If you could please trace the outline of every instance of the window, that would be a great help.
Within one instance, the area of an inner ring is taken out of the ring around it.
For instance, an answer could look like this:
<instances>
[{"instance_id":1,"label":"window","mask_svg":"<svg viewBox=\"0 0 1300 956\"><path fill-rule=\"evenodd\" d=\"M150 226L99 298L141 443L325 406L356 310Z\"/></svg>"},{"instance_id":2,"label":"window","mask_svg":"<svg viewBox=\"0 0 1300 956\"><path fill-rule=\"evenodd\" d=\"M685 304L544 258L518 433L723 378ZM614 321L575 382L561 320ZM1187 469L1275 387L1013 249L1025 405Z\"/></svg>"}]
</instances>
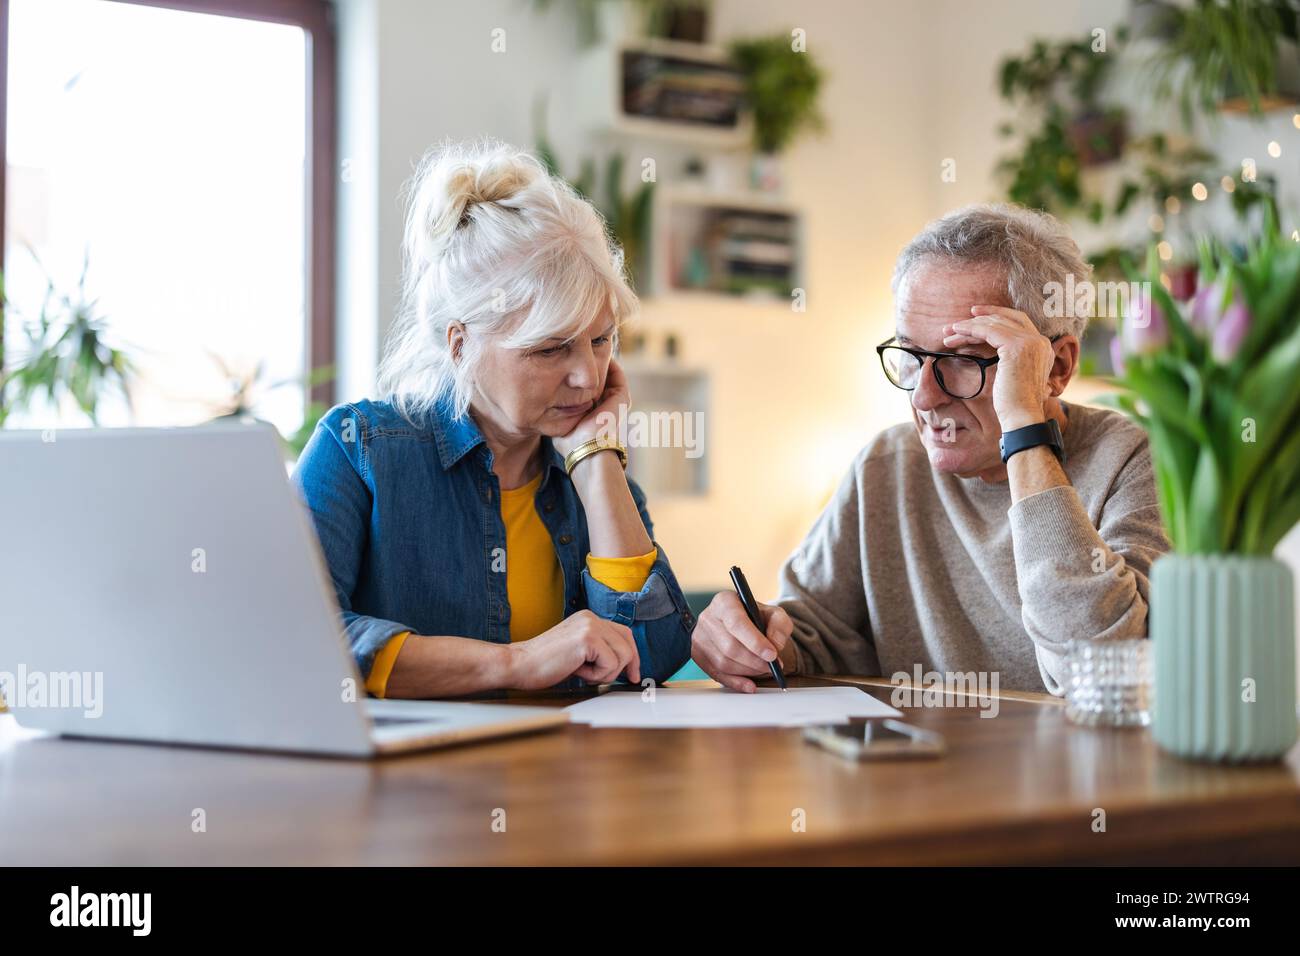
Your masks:
<instances>
[{"instance_id":1,"label":"window","mask_svg":"<svg viewBox=\"0 0 1300 956\"><path fill-rule=\"evenodd\" d=\"M123 351L135 367L128 404L114 389L106 389L97 409L100 424L193 424L231 410L241 381L248 386L245 404L289 436L304 422L308 374L333 362L333 45L325 0L148 0L0 0L0 19L7 15L5 124L3 272L6 300L0 358L10 372L21 362L51 283L57 300L93 302L93 315L104 319L104 342ZM40 401L12 412L11 424L40 427L86 423L73 401L56 408ZM311 398L328 403L333 392L327 381L313 388Z\"/></svg>"}]
</instances>

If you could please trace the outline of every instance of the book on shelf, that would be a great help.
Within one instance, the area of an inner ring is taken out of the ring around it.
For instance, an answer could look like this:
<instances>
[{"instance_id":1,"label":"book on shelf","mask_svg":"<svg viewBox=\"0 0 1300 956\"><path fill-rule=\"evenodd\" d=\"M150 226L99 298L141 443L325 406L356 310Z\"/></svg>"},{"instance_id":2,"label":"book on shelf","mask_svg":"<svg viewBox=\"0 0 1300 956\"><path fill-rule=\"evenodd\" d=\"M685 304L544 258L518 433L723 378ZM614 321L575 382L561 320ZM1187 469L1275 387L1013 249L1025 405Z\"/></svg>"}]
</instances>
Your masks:
<instances>
[{"instance_id":1,"label":"book on shelf","mask_svg":"<svg viewBox=\"0 0 1300 956\"><path fill-rule=\"evenodd\" d=\"M623 55L623 112L630 116L722 128L734 128L738 125L743 99L743 82L737 70L723 64L707 63L636 51L625 51Z\"/></svg>"}]
</instances>

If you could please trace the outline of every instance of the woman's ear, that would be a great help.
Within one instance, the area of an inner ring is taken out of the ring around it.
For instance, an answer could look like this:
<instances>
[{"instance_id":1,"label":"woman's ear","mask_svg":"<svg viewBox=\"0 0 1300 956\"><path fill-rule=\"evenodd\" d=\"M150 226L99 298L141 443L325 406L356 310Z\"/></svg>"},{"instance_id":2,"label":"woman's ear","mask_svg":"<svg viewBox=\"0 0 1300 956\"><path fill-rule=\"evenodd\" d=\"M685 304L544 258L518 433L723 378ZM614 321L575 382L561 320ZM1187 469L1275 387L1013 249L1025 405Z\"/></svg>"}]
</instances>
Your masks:
<instances>
[{"instance_id":1,"label":"woman's ear","mask_svg":"<svg viewBox=\"0 0 1300 956\"><path fill-rule=\"evenodd\" d=\"M447 344L449 353L454 363L458 363L461 357L464 344L466 329L460 321L451 321L447 327Z\"/></svg>"}]
</instances>

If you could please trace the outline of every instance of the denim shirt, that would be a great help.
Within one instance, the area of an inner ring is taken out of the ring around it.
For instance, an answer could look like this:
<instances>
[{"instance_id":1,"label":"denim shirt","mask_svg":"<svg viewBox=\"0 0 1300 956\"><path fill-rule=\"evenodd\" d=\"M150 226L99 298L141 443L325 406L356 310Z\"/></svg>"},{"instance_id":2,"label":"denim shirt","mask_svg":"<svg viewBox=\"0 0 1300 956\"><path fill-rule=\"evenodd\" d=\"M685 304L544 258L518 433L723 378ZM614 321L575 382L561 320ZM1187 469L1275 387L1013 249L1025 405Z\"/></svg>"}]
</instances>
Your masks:
<instances>
[{"instance_id":1,"label":"denim shirt","mask_svg":"<svg viewBox=\"0 0 1300 956\"><path fill-rule=\"evenodd\" d=\"M392 636L408 630L417 635L451 635L509 645L510 610L505 569L505 530L500 511L500 485L492 469L493 455L471 417L455 419L445 401L413 425L388 402L366 400L334 407L321 419L291 477L310 512L336 594L346 634L362 675L368 675L376 654ZM584 565L590 542L584 508L550 440L543 437L544 475L533 500L563 570L565 617L584 609L630 628L638 648L641 678L664 682L688 660L693 619L662 546L640 592L616 592L592 577ZM629 478L628 485L648 535L654 537L643 491ZM569 678L560 687L581 687L580 678Z\"/></svg>"}]
</instances>

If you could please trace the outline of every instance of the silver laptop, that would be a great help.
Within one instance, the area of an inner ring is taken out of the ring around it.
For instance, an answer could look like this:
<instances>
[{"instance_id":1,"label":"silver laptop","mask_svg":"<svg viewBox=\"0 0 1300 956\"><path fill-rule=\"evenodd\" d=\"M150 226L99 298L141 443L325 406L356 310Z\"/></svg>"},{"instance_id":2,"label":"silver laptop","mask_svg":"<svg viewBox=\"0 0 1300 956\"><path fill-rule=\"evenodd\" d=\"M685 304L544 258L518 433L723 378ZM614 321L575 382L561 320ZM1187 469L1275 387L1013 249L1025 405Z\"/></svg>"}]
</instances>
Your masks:
<instances>
[{"instance_id":1,"label":"silver laptop","mask_svg":"<svg viewBox=\"0 0 1300 956\"><path fill-rule=\"evenodd\" d=\"M490 704L371 700L344 639L333 589L307 512L287 479L276 436L270 425L231 422L191 428L0 431L0 695L23 726L67 735L354 756L405 751L557 727L568 721L563 709Z\"/></svg>"}]
</instances>

